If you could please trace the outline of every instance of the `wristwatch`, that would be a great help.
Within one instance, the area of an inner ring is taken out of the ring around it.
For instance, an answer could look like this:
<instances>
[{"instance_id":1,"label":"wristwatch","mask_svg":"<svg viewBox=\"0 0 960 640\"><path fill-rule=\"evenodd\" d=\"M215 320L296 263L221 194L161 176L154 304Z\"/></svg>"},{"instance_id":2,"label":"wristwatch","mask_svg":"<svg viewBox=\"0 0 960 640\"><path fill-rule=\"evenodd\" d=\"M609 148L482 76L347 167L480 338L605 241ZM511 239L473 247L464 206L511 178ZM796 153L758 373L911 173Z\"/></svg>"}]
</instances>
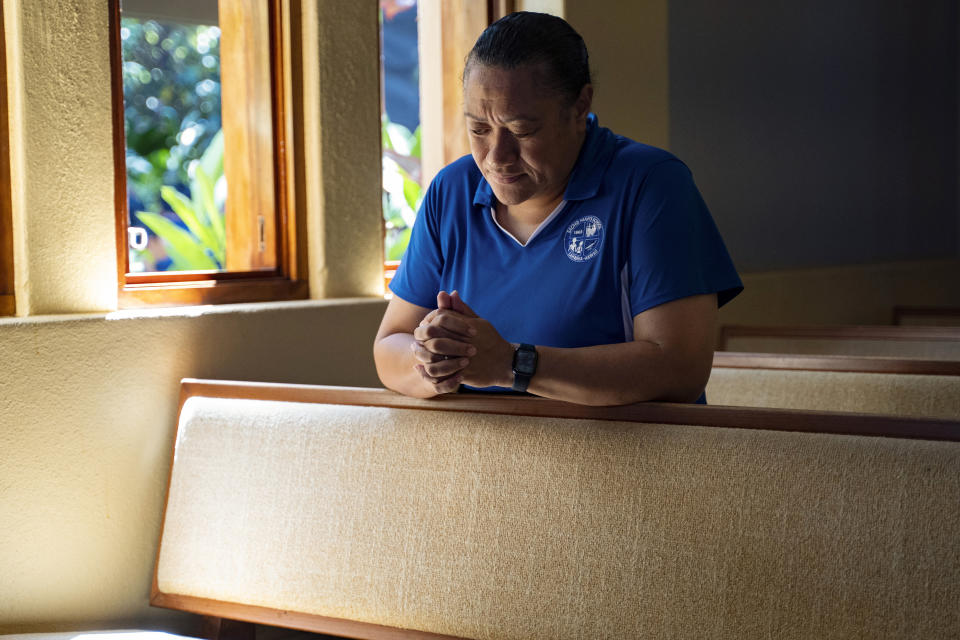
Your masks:
<instances>
[{"instance_id":1,"label":"wristwatch","mask_svg":"<svg viewBox=\"0 0 960 640\"><path fill-rule=\"evenodd\" d=\"M532 377L536 372L538 361L538 354L535 347L531 344L521 343L515 350L513 358L512 367L514 378L512 390L522 392L526 391Z\"/></svg>"}]
</instances>

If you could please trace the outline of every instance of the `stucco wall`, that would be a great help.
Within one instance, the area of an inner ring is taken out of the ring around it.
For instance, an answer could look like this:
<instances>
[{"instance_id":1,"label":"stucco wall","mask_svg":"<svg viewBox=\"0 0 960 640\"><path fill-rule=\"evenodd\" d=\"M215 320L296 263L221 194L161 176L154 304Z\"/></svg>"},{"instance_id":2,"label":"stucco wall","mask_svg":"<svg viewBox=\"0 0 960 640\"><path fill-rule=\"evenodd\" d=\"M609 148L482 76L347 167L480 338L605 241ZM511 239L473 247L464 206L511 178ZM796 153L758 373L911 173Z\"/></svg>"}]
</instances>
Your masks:
<instances>
[{"instance_id":1,"label":"stucco wall","mask_svg":"<svg viewBox=\"0 0 960 640\"><path fill-rule=\"evenodd\" d=\"M379 387L372 359L372 340L385 306L383 299L231 306L154 313L154 317L126 314L0 320L0 453L0 633L97 627L148 626L189 630L193 618L149 608L148 597L170 457L180 378L190 377Z\"/></svg>"},{"instance_id":2,"label":"stucco wall","mask_svg":"<svg viewBox=\"0 0 960 640\"><path fill-rule=\"evenodd\" d=\"M892 323L894 306L960 307L960 259L886 263L747 273L741 274L746 289L720 311L721 324L775 324L784 325L817 324L883 325Z\"/></svg>"},{"instance_id":3,"label":"stucco wall","mask_svg":"<svg viewBox=\"0 0 960 640\"><path fill-rule=\"evenodd\" d=\"M7 34L12 196L14 243L15 290L19 315L115 309L117 303L109 51L107 2L103 0L4 0Z\"/></svg>"},{"instance_id":4,"label":"stucco wall","mask_svg":"<svg viewBox=\"0 0 960 640\"><path fill-rule=\"evenodd\" d=\"M668 49L668 0L646 0L642 2L623 2L619 0L565 0L563 17L582 35L588 47L595 88L594 109L601 124L620 134L658 147L667 148L670 142L670 75Z\"/></svg>"},{"instance_id":5,"label":"stucco wall","mask_svg":"<svg viewBox=\"0 0 960 640\"><path fill-rule=\"evenodd\" d=\"M953 0L901 3L866 0L761 3L744 0L671 2L669 30L671 149L689 164L739 267L751 271L948 258L958 256L958 3Z\"/></svg>"}]
</instances>

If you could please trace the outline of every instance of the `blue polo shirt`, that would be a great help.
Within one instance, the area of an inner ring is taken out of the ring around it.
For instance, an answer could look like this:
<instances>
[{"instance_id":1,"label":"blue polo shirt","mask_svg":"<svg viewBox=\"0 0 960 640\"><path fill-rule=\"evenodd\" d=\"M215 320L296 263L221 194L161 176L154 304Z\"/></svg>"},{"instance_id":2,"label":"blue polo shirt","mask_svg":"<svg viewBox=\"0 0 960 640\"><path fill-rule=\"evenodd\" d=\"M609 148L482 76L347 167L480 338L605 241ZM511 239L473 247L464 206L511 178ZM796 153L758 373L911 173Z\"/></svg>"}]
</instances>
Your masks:
<instances>
[{"instance_id":1,"label":"blue polo shirt","mask_svg":"<svg viewBox=\"0 0 960 640\"><path fill-rule=\"evenodd\" d=\"M742 291L742 284L712 218L686 166L669 152L621 137L598 125L595 115L589 115L585 140L567 185L562 203L523 246L500 226L493 215L494 193L470 155L445 167L430 184L415 223L407 251L389 288L406 302L431 309L436 308L436 292L458 290L463 300L494 326L507 341L554 347L582 347L633 340L633 316L669 301L700 294L717 293L720 306Z\"/></svg>"}]
</instances>

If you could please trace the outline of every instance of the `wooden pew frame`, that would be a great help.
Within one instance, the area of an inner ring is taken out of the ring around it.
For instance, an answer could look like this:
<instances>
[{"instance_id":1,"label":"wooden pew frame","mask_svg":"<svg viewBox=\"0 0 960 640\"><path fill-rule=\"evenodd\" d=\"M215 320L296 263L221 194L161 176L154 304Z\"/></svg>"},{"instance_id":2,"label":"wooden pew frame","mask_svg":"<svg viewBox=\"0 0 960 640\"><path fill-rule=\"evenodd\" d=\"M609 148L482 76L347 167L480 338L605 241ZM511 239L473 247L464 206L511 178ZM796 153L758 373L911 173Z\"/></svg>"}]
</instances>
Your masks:
<instances>
[{"instance_id":1,"label":"wooden pew frame","mask_svg":"<svg viewBox=\"0 0 960 640\"><path fill-rule=\"evenodd\" d=\"M448 395L428 400L414 399L382 389L184 379L181 386L178 420L187 399L196 396L203 397L382 407L542 417L609 420L643 423L808 432L950 441L960 442L960 422L939 419L907 418L881 415L660 403L645 403L613 407L592 407L533 397L469 395ZM252 640L254 627L250 623L284 627L348 638L375 640L464 640L457 637L415 630L389 627L369 623L161 592L157 576L160 549L158 545L150 599L151 605L206 615L205 632L211 638ZM169 501L174 456L172 455L165 504Z\"/></svg>"}]
</instances>

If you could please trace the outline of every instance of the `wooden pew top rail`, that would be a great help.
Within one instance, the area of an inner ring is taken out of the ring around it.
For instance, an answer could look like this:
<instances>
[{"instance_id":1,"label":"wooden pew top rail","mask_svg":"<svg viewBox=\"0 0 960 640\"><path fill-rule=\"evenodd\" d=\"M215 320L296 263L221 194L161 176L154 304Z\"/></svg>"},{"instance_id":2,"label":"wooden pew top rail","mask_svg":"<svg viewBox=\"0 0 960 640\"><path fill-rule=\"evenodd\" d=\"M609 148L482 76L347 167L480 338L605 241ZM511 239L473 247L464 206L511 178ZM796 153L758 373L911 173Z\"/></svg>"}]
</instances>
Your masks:
<instances>
[{"instance_id":1,"label":"wooden pew top rail","mask_svg":"<svg viewBox=\"0 0 960 640\"><path fill-rule=\"evenodd\" d=\"M840 637L950 637L960 634L960 421L867 415L650 403L612 408L585 407L536 398L457 396L422 402L381 390L184 380L181 407L152 603L210 615L357 638L444 638L681 637L741 638L774 628L779 638Z\"/></svg>"}]
</instances>

